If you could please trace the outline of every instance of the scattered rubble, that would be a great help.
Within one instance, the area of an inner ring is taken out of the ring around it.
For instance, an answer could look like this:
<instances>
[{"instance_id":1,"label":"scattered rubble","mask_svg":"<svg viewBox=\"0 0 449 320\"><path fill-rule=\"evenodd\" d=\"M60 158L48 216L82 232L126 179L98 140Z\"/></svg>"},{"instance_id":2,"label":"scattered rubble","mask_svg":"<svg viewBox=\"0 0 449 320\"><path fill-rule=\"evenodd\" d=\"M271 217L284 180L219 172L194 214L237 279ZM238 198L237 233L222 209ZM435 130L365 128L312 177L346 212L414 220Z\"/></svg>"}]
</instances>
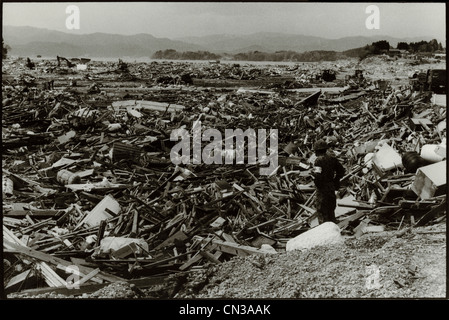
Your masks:
<instances>
[{"instance_id":1,"label":"scattered rubble","mask_svg":"<svg viewBox=\"0 0 449 320\"><path fill-rule=\"evenodd\" d=\"M314 228L318 224L314 208L314 186L310 171L314 158L312 146L316 139L325 138L347 171L338 193L336 214L341 234L359 239L362 235L428 225L445 220L446 203L446 106L433 103L431 91L415 91L404 74L417 66L391 65L387 68L367 68L365 77L358 71L361 66L350 61L325 65L253 65L170 62L137 63L84 61L81 67L59 56L57 61L41 60L32 69L22 60L3 61L2 101L4 287L8 295L47 295L52 298L68 295L82 297L95 291L97 297L115 297L110 288L124 286L123 297L164 296L169 284L174 298L185 272L205 270L211 265L238 264L241 259L257 267L269 263L271 255L284 252L290 240ZM174 129L184 128L191 133L200 120L203 130L216 129L224 135L226 129L278 129L279 164L271 175L261 175L259 169L265 166L261 158L254 164L173 164L169 155L176 142L169 139ZM296 290L289 293L272 292L279 297L317 297L321 295ZM254 288L250 295L211 293L215 297L233 297L268 296ZM356 293L345 291L322 295L353 297ZM67 287L80 286L76 294ZM150 294L138 290L153 287Z\"/></svg>"}]
</instances>

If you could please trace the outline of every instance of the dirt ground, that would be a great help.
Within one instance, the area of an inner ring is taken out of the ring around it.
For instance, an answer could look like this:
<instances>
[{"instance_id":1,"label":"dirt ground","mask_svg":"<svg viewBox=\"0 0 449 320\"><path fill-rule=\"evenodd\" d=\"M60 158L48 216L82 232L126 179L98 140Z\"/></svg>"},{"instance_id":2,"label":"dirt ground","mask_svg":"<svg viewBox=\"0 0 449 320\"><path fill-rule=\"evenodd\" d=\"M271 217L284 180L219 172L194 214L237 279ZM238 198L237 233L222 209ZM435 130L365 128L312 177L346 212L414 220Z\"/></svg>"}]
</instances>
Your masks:
<instances>
[{"instance_id":1,"label":"dirt ground","mask_svg":"<svg viewBox=\"0 0 449 320\"><path fill-rule=\"evenodd\" d=\"M347 238L343 246L319 247L306 251L291 251L264 257L253 256L235 259L200 273L192 275L188 278L208 281L201 289L190 285L196 281L191 282L176 296L180 298L292 298L296 299L307 298L444 298L446 294L446 224L441 224L417 229L400 237L394 236L394 232L386 232L382 234L367 234L357 239L353 237Z\"/></svg>"}]
</instances>

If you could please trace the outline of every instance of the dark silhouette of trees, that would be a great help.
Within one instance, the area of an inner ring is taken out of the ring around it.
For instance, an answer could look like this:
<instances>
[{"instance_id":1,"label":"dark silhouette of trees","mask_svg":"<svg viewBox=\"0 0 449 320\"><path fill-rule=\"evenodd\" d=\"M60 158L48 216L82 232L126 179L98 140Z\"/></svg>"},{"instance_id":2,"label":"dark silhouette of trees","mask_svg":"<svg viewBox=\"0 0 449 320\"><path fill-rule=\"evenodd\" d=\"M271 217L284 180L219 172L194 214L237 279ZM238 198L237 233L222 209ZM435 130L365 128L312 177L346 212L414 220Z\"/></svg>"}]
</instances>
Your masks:
<instances>
[{"instance_id":1,"label":"dark silhouette of trees","mask_svg":"<svg viewBox=\"0 0 449 320\"><path fill-rule=\"evenodd\" d=\"M435 39L433 39L428 42L423 40L418 42L412 42L408 44L409 43L403 42L399 42L397 46L397 49L401 49L410 51L415 53L420 52L429 52L442 51L443 49L441 42L439 42Z\"/></svg>"},{"instance_id":2,"label":"dark silhouette of trees","mask_svg":"<svg viewBox=\"0 0 449 320\"><path fill-rule=\"evenodd\" d=\"M340 58L349 57L356 57L362 60L370 56L382 54L387 52L392 48L387 40L381 40L362 47L349 50L342 52L317 50L308 52L282 51L271 52L251 51L226 56L232 59L239 61L270 61L279 62L281 61L304 62L334 61ZM222 56L206 51L188 52L178 52L172 49L156 51L151 58L156 59L183 60L219 60ZM397 45L397 49L406 50L413 52L434 52L443 49L441 42L439 44L435 38L429 42L425 41L413 42L412 43L400 42Z\"/></svg>"},{"instance_id":3,"label":"dark silhouette of trees","mask_svg":"<svg viewBox=\"0 0 449 320\"><path fill-rule=\"evenodd\" d=\"M374 54L378 54L384 52L382 51L387 51L390 49L390 45L388 41L384 40L380 40L382 41L373 42L371 46L372 46L372 53Z\"/></svg>"},{"instance_id":4,"label":"dark silhouette of trees","mask_svg":"<svg viewBox=\"0 0 449 320\"><path fill-rule=\"evenodd\" d=\"M2 37L2 59L5 59L7 56L8 51L10 48L9 46L4 44L4 41Z\"/></svg>"},{"instance_id":5,"label":"dark silhouette of trees","mask_svg":"<svg viewBox=\"0 0 449 320\"><path fill-rule=\"evenodd\" d=\"M251 51L253 52L239 53L234 55L233 58L234 60L247 61L273 61L277 62L280 61L303 62L331 61L335 61L342 55L337 52L333 51L312 51L300 53L292 51L278 51L274 53L270 53L257 51Z\"/></svg>"},{"instance_id":6,"label":"dark silhouette of trees","mask_svg":"<svg viewBox=\"0 0 449 320\"><path fill-rule=\"evenodd\" d=\"M409 50L409 46L408 43L404 42L398 42L397 47L397 49L402 50Z\"/></svg>"},{"instance_id":7,"label":"dark silhouette of trees","mask_svg":"<svg viewBox=\"0 0 449 320\"><path fill-rule=\"evenodd\" d=\"M273 61L277 62L280 61L303 62L328 61L335 61L342 55L334 51L313 51L301 53L293 51L278 51L274 53L270 53L257 51L249 51L251 52L239 53L230 56L231 59L239 61ZM172 49L158 51L153 54L152 58L155 59L189 60L217 60L221 58L221 56L216 54L204 51L192 52L178 52Z\"/></svg>"},{"instance_id":8,"label":"dark silhouette of trees","mask_svg":"<svg viewBox=\"0 0 449 320\"><path fill-rule=\"evenodd\" d=\"M216 54L205 51L200 51L194 52L190 51L184 52L179 52L173 49L169 49L165 50L160 50L154 53L152 56L153 59L158 59L181 60L217 60L221 58L221 56Z\"/></svg>"}]
</instances>

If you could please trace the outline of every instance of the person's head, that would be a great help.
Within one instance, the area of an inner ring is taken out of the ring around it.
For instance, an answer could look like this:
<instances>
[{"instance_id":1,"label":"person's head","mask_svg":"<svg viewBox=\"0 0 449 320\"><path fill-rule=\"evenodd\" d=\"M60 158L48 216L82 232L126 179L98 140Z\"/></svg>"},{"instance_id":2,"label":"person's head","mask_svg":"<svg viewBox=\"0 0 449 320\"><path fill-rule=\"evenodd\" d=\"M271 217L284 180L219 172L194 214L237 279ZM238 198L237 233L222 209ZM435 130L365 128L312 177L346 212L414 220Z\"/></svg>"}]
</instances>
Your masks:
<instances>
[{"instance_id":1,"label":"person's head","mask_svg":"<svg viewBox=\"0 0 449 320\"><path fill-rule=\"evenodd\" d=\"M328 148L328 145L325 140L319 139L321 140L317 140L314 145L314 150L317 155L325 154Z\"/></svg>"}]
</instances>

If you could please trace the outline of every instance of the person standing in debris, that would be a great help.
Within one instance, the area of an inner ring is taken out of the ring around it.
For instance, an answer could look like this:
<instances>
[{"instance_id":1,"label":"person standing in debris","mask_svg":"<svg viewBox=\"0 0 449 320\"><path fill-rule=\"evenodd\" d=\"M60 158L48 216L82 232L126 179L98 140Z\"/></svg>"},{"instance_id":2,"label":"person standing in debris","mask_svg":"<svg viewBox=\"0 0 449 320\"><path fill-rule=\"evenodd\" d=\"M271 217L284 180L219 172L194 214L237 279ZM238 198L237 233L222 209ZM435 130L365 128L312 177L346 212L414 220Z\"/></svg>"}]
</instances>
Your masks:
<instances>
[{"instance_id":1,"label":"person standing in debris","mask_svg":"<svg viewBox=\"0 0 449 320\"><path fill-rule=\"evenodd\" d=\"M30 69L34 69L35 67L35 63L31 62L30 58L28 57L27 56L27 61L26 66Z\"/></svg>"},{"instance_id":2,"label":"person standing in debris","mask_svg":"<svg viewBox=\"0 0 449 320\"><path fill-rule=\"evenodd\" d=\"M314 163L312 174L316 188L316 207L318 218L320 224L330 221L336 223L335 213L336 203L336 196L335 191L340 187L340 181L344 174L345 170L341 163L333 156L327 153L328 145L325 140L317 140L314 146L314 150L317 157Z\"/></svg>"}]
</instances>

